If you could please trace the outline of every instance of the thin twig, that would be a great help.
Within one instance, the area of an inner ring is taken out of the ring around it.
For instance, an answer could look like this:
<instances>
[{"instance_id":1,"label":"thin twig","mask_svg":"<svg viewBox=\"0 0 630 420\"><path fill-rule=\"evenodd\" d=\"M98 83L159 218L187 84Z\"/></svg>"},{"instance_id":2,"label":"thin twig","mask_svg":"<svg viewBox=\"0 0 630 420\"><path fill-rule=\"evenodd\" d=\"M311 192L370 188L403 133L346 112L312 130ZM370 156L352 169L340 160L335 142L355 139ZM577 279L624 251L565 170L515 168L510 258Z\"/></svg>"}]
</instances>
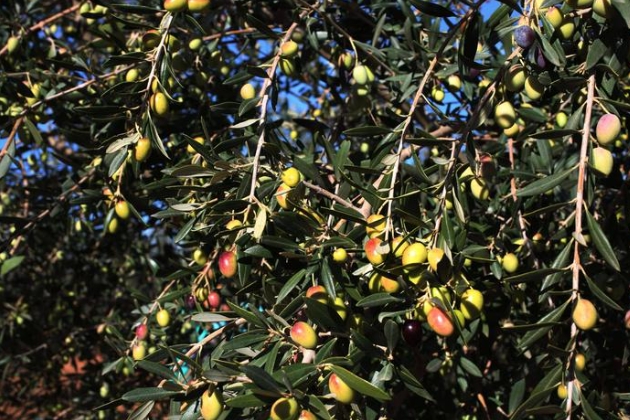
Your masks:
<instances>
[{"instance_id":1,"label":"thin twig","mask_svg":"<svg viewBox=\"0 0 630 420\"><path fill-rule=\"evenodd\" d=\"M359 212L362 210L355 206L350 202L342 198L335 194L307 181L301 181L305 186L312 190L316 193L324 196L346 207L354 210Z\"/></svg>"},{"instance_id":2,"label":"thin twig","mask_svg":"<svg viewBox=\"0 0 630 420\"><path fill-rule=\"evenodd\" d=\"M392 172L392 177L389 189L388 198L388 208L386 222L385 240L389 240L389 232L393 230L391 216L395 193L395 187L401 161L401 155L404 148L404 141L412 121L415 110L423 96L423 92L426 84L433 73L445 48L449 45L451 40L459 30L460 25L472 15L472 9L470 9L466 15L462 18L461 23L450 30L446 38L440 47L435 56L431 61L420 83L407 116L404 122L399 141L398 149Z\"/></svg>"},{"instance_id":3,"label":"thin twig","mask_svg":"<svg viewBox=\"0 0 630 420\"><path fill-rule=\"evenodd\" d=\"M575 301L579 296L579 281L581 268L580 255L580 240L578 240L582 235L582 229L584 202L584 189L588 159L588 149L590 141L590 134L591 116L593 107L595 86L595 74L591 74L588 79L587 92L587 97L580 153L580 158L578 166L578 177L576 189L575 212L575 222L574 237L576 238L574 246L574 256L572 266L572 300ZM574 379L568 382L567 389L568 395L566 408L567 420L571 420L573 385L574 387ZM576 341L576 337L578 333L577 326L572 321L571 328L571 336L572 348L569 354L571 358L574 356ZM573 372L569 371L570 378L573 378ZM574 364L569 363L570 370Z\"/></svg>"},{"instance_id":4,"label":"thin twig","mask_svg":"<svg viewBox=\"0 0 630 420\"><path fill-rule=\"evenodd\" d=\"M252 204L255 200L255 192L262 149L265 143L265 135L266 123L267 107L269 99L269 88L275 79L275 74L281 58L282 48L279 48L267 72L268 77L264 81L261 90L260 114L258 132L259 130L259 136L253 162L252 173L252 178L248 200ZM287 42L291 37L292 33L299 24L295 21L289 28L282 39L280 46Z\"/></svg>"},{"instance_id":5,"label":"thin twig","mask_svg":"<svg viewBox=\"0 0 630 420\"><path fill-rule=\"evenodd\" d=\"M43 20L32 26L17 37L20 39L29 34L36 31L41 29L45 26L52 22L65 16L79 9L82 3L78 3L62 11ZM0 51L0 56L4 55L8 49L8 45L5 45Z\"/></svg>"}]
</instances>

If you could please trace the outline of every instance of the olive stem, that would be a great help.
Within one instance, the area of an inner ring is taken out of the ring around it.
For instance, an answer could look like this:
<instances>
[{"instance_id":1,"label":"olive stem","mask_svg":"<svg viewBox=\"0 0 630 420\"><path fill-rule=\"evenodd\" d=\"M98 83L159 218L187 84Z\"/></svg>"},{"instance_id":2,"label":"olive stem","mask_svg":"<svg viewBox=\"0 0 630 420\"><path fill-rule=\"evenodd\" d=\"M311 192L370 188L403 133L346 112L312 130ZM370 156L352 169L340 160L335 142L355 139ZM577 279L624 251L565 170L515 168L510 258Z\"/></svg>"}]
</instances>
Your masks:
<instances>
[{"instance_id":1,"label":"olive stem","mask_svg":"<svg viewBox=\"0 0 630 420\"><path fill-rule=\"evenodd\" d=\"M595 84L595 74L593 73L588 77L586 107L581 142L580 157L578 167L578 175L575 204L576 208L575 215L575 222L574 237L578 238L582 236L582 220L584 204L584 188L588 158L588 150L590 139L590 129L594 98ZM579 295L579 281L581 268L580 257L580 240L574 240L574 255L572 267L572 301L578 300ZM570 380L567 385L567 403L566 408L567 420L571 420L571 414L573 402L572 398L574 381ZM572 347L569 357L572 358L575 351L576 341L576 337L578 333L577 327L573 321L571 324L571 339ZM573 363L569 363L569 377L573 378Z\"/></svg>"}]
</instances>

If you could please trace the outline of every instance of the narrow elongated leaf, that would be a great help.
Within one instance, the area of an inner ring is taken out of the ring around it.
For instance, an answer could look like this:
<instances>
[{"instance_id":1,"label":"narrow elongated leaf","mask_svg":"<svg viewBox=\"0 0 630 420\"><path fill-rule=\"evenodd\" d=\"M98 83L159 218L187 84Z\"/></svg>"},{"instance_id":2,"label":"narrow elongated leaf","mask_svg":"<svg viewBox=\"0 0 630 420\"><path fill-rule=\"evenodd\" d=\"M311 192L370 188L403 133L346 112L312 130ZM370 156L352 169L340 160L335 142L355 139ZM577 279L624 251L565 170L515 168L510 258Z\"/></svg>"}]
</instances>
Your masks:
<instances>
[{"instance_id":1,"label":"narrow elongated leaf","mask_svg":"<svg viewBox=\"0 0 630 420\"><path fill-rule=\"evenodd\" d=\"M599 252L609 265L617 271L620 271L620 266L614 251L609 243L608 239L590 213L586 208L585 213L588 227L594 244Z\"/></svg>"},{"instance_id":2,"label":"narrow elongated leaf","mask_svg":"<svg viewBox=\"0 0 630 420\"><path fill-rule=\"evenodd\" d=\"M388 134L393 131L386 127L370 126L365 126L361 127L358 127L350 129L344 131L344 134L348 136L365 137L382 135Z\"/></svg>"},{"instance_id":3,"label":"narrow elongated leaf","mask_svg":"<svg viewBox=\"0 0 630 420\"><path fill-rule=\"evenodd\" d=\"M16 256L8 259L3 262L0 267L0 276L4 276L5 275L11 271L16 268L21 264L25 257L23 256Z\"/></svg>"},{"instance_id":4,"label":"narrow elongated leaf","mask_svg":"<svg viewBox=\"0 0 630 420\"><path fill-rule=\"evenodd\" d=\"M547 333L551 327L546 323L553 322L558 322L562 317L565 310L569 304L571 300L566 300L562 305L548 313L539 320L537 324L540 324L540 328L534 331L530 331L524 335L522 339L518 345L523 351Z\"/></svg>"},{"instance_id":5,"label":"narrow elongated leaf","mask_svg":"<svg viewBox=\"0 0 630 420\"><path fill-rule=\"evenodd\" d=\"M404 300L391 295L387 293L375 293L364 298L357 302L357 307L367 307L382 306L394 302L401 302Z\"/></svg>"},{"instance_id":6,"label":"narrow elongated leaf","mask_svg":"<svg viewBox=\"0 0 630 420\"><path fill-rule=\"evenodd\" d=\"M165 399L173 397L177 395L183 395L183 391L170 391L163 388L155 387L143 387L141 388L137 388L133 390L126 393L122 396L123 400L131 402L140 402L153 401Z\"/></svg>"},{"instance_id":7,"label":"narrow elongated leaf","mask_svg":"<svg viewBox=\"0 0 630 420\"><path fill-rule=\"evenodd\" d=\"M481 371L479 369L473 362L468 359L464 357L460 357L460 366L467 372L471 375L479 378L483 376Z\"/></svg>"},{"instance_id":8,"label":"narrow elongated leaf","mask_svg":"<svg viewBox=\"0 0 630 420\"><path fill-rule=\"evenodd\" d=\"M146 371L157 375L165 379L176 381L177 379L175 375L172 370L161 364L145 360L141 360L137 362L137 366Z\"/></svg>"},{"instance_id":9,"label":"narrow elongated leaf","mask_svg":"<svg viewBox=\"0 0 630 420\"><path fill-rule=\"evenodd\" d=\"M404 365L401 365L396 368L399 375L406 387L420 397L433 402L435 401L431 395L418 380Z\"/></svg>"},{"instance_id":10,"label":"narrow elongated leaf","mask_svg":"<svg viewBox=\"0 0 630 420\"><path fill-rule=\"evenodd\" d=\"M277 393L279 396L282 392L282 390L272 376L263 369L259 367L251 365L241 367L241 371L255 383L259 387L265 390Z\"/></svg>"},{"instance_id":11,"label":"narrow elongated leaf","mask_svg":"<svg viewBox=\"0 0 630 420\"><path fill-rule=\"evenodd\" d=\"M508 407L508 412L511 413L515 410L522 401L525 393L525 389L526 383L524 378L515 383L512 387L510 393Z\"/></svg>"},{"instance_id":12,"label":"narrow elongated leaf","mask_svg":"<svg viewBox=\"0 0 630 420\"><path fill-rule=\"evenodd\" d=\"M550 176L545 177L533 182L524 187L517 190L517 196L522 197L533 196L542 194L552 189L563 181L568 177L569 177L573 171L574 173L575 167L567 169L563 172L557 173Z\"/></svg>"},{"instance_id":13,"label":"narrow elongated leaf","mask_svg":"<svg viewBox=\"0 0 630 420\"><path fill-rule=\"evenodd\" d=\"M207 323L220 322L228 322L234 319L218 313L206 312L202 313L198 313L192 316L191 320L197 322Z\"/></svg>"},{"instance_id":14,"label":"narrow elongated leaf","mask_svg":"<svg viewBox=\"0 0 630 420\"><path fill-rule=\"evenodd\" d=\"M250 393L231 398L226 401L226 405L229 407L240 408L257 407L261 407L273 402L273 398L269 398L265 399L261 396Z\"/></svg>"},{"instance_id":15,"label":"narrow elongated leaf","mask_svg":"<svg viewBox=\"0 0 630 420\"><path fill-rule=\"evenodd\" d=\"M15 141L12 141L7 148L6 154L0 160L0 180L4 177L8 171L15 153Z\"/></svg>"},{"instance_id":16,"label":"narrow elongated leaf","mask_svg":"<svg viewBox=\"0 0 630 420\"><path fill-rule=\"evenodd\" d=\"M503 279L507 282L516 284L520 283L533 282L542 280L549 275L564 271L564 269L554 268L546 268L538 270L509 277Z\"/></svg>"},{"instance_id":17,"label":"narrow elongated leaf","mask_svg":"<svg viewBox=\"0 0 630 420\"><path fill-rule=\"evenodd\" d=\"M421 11L421 12L430 16L441 17L451 17L456 15L452 11L441 5L426 1L416 0L409 1Z\"/></svg>"},{"instance_id":18,"label":"narrow elongated leaf","mask_svg":"<svg viewBox=\"0 0 630 420\"><path fill-rule=\"evenodd\" d=\"M370 383L344 368L336 365L332 365L331 370L350 387L361 394L374 398L380 401L387 401L392 398L384 391L376 387Z\"/></svg>"},{"instance_id":19,"label":"narrow elongated leaf","mask_svg":"<svg viewBox=\"0 0 630 420\"><path fill-rule=\"evenodd\" d=\"M155 401L147 401L133 410L128 417L127 420L143 420L147 418L155 405Z\"/></svg>"},{"instance_id":20,"label":"narrow elongated leaf","mask_svg":"<svg viewBox=\"0 0 630 420\"><path fill-rule=\"evenodd\" d=\"M287 295L288 296L292 292L300 281L306 276L307 270L305 269L301 269L290 278L284 285L278 294L276 300L276 304L281 303Z\"/></svg>"},{"instance_id":21,"label":"narrow elongated leaf","mask_svg":"<svg viewBox=\"0 0 630 420\"><path fill-rule=\"evenodd\" d=\"M555 391L557 385L561 378L563 366L560 363L550 370L534 389L527 400L516 409L509 418L511 420L518 420L527 416L527 410L536 407L546 399L551 393Z\"/></svg>"},{"instance_id":22,"label":"narrow elongated leaf","mask_svg":"<svg viewBox=\"0 0 630 420\"><path fill-rule=\"evenodd\" d=\"M623 311L623 309L602 290L598 286L589 276L585 275L586 280L589 288L592 293L603 303L613 309L619 311Z\"/></svg>"},{"instance_id":23,"label":"narrow elongated leaf","mask_svg":"<svg viewBox=\"0 0 630 420\"><path fill-rule=\"evenodd\" d=\"M588 420L602 420L602 419L593 408L584 393L580 392L580 401L582 405L583 411L585 415Z\"/></svg>"}]
</instances>

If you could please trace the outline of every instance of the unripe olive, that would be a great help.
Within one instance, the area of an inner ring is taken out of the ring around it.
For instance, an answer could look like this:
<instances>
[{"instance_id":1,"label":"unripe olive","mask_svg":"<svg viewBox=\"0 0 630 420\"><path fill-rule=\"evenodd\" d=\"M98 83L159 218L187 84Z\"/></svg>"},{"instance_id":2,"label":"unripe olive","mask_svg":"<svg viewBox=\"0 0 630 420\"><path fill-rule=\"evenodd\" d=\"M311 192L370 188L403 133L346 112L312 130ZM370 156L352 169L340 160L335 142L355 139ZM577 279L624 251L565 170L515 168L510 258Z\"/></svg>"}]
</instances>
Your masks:
<instances>
[{"instance_id":1,"label":"unripe olive","mask_svg":"<svg viewBox=\"0 0 630 420\"><path fill-rule=\"evenodd\" d=\"M271 420L297 420L299 413L299 407L297 401L292 397L282 397L275 401L271 408L270 417Z\"/></svg>"},{"instance_id":2,"label":"unripe olive","mask_svg":"<svg viewBox=\"0 0 630 420\"><path fill-rule=\"evenodd\" d=\"M585 355L581 353L577 353L575 356L574 361L574 366L576 370L580 372L584 370L586 363L586 359Z\"/></svg>"},{"instance_id":3,"label":"unripe olive","mask_svg":"<svg viewBox=\"0 0 630 420\"><path fill-rule=\"evenodd\" d=\"M525 94L532 100L537 100L541 98L545 90L544 85L542 85L536 76L531 75L526 78L524 89L525 87Z\"/></svg>"},{"instance_id":4,"label":"unripe olive","mask_svg":"<svg viewBox=\"0 0 630 420\"><path fill-rule=\"evenodd\" d=\"M292 188L297 186L302 179L302 175L298 169L294 167L290 167L283 171L281 178L283 182L287 185Z\"/></svg>"},{"instance_id":5,"label":"unripe olive","mask_svg":"<svg viewBox=\"0 0 630 420\"><path fill-rule=\"evenodd\" d=\"M401 258L405 250L409 245L409 242L405 240L403 236L398 236L394 238L393 237L391 244L391 249L394 254L395 258Z\"/></svg>"},{"instance_id":6,"label":"unripe olive","mask_svg":"<svg viewBox=\"0 0 630 420\"><path fill-rule=\"evenodd\" d=\"M186 10L187 6L187 1L185 0L164 0L164 4L163 5L164 9L170 12L177 13L175 12L180 12Z\"/></svg>"},{"instance_id":7,"label":"unripe olive","mask_svg":"<svg viewBox=\"0 0 630 420\"><path fill-rule=\"evenodd\" d=\"M16 36L11 36L7 41L6 48L7 48L7 52L10 56L13 52L15 52L19 45L19 38L15 37Z\"/></svg>"},{"instance_id":8,"label":"unripe olive","mask_svg":"<svg viewBox=\"0 0 630 420\"><path fill-rule=\"evenodd\" d=\"M107 231L111 234L113 234L117 232L118 228L118 220L116 217L112 217L108 224L107 229Z\"/></svg>"},{"instance_id":9,"label":"unripe olive","mask_svg":"<svg viewBox=\"0 0 630 420\"><path fill-rule=\"evenodd\" d=\"M139 139L135 146L134 157L138 162L142 162L146 160L150 154L152 146L149 138L145 137Z\"/></svg>"},{"instance_id":10,"label":"unripe olive","mask_svg":"<svg viewBox=\"0 0 630 420\"><path fill-rule=\"evenodd\" d=\"M502 260L502 266L503 268L507 273L511 274L517 271L519 267L519 262L518 258L515 254L511 253L506 253L508 254L505 254Z\"/></svg>"},{"instance_id":11,"label":"unripe olive","mask_svg":"<svg viewBox=\"0 0 630 420\"><path fill-rule=\"evenodd\" d=\"M564 128L566 125L568 121L568 117L567 114L561 111L556 114L556 123L559 128Z\"/></svg>"},{"instance_id":12,"label":"unripe olive","mask_svg":"<svg viewBox=\"0 0 630 420\"><path fill-rule=\"evenodd\" d=\"M290 335L292 340L297 344L307 349L314 349L317 345L318 339L317 335L312 327L308 323L301 321L297 321L292 327L290 331Z\"/></svg>"},{"instance_id":13,"label":"unripe olive","mask_svg":"<svg viewBox=\"0 0 630 420\"><path fill-rule=\"evenodd\" d=\"M582 330L589 330L593 328L596 324L598 319L598 314L596 308L590 300L579 298L573 311L572 316L573 321L578 328Z\"/></svg>"},{"instance_id":14,"label":"unripe olive","mask_svg":"<svg viewBox=\"0 0 630 420\"><path fill-rule=\"evenodd\" d=\"M510 67L507 71L505 75L504 81L506 89L511 92L519 92L523 89L527 75L524 67L519 64L515 64Z\"/></svg>"},{"instance_id":15,"label":"unripe olive","mask_svg":"<svg viewBox=\"0 0 630 420\"><path fill-rule=\"evenodd\" d=\"M348 256L347 251L343 248L339 248L335 249L332 255L333 261L337 263L343 263L347 260Z\"/></svg>"},{"instance_id":16,"label":"unripe olive","mask_svg":"<svg viewBox=\"0 0 630 420\"><path fill-rule=\"evenodd\" d=\"M444 250L440 248L433 248L428 251L428 253L427 257L429 265L433 271L437 271L439 263L441 262L444 256Z\"/></svg>"},{"instance_id":17,"label":"unripe olive","mask_svg":"<svg viewBox=\"0 0 630 420\"><path fill-rule=\"evenodd\" d=\"M200 38L195 38L191 40L190 39L188 46L189 49L193 51L198 51L203 45L203 40Z\"/></svg>"},{"instance_id":18,"label":"unripe olive","mask_svg":"<svg viewBox=\"0 0 630 420\"><path fill-rule=\"evenodd\" d=\"M200 136L193 138L194 139L192 140L201 145L204 145L205 143L205 138ZM192 154L196 153L196 150L189 144L188 144L186 149L188 153Z\"/></svg>"},{"instance_id":19,"label":"unripe olive","mask_svg":"<svg viewBox=\"0 0 630 420\"><path fill-rule=\"evenodd\" d=\"M352 67L354 63L354 56L349 52L345 52L340 55L338 60L339 66L343 66L347 69L353 68Z\"/></svg>"},{"instance_id":20,"label":"unripe olive","mask_svg":"<svg viewBox=\"0 0 630 420\"><path fill-rule=\"evenodd\" d=\"M333 395L336 400L342 403L346 404L350 404L354 399L355 391L349 386L340 378L334 373L330 375L328 384L330 391Z\"/></svg>"},{"instance_id":21,"label":"unripe olive","mask_svg":"<svg viewBox=\"0 0 630 420\"><path fill-rule=\"evenodd\" d=\"M374 265L378 265L383 263L385 259L385 255L379 252L379 248L382 242L381 238L376 237L368 239L364 246L364 250L367 258L370 263Z\"/></svg>"},{"instance_id":22,"label":"unripe olive","mask_svg":"<svg viewBox=\"0 0 630 420\"><path fill-rule=\"evenodd\" d=\"M428 253L426 247L421 243L417 242L410 245L405 249L402 255L402 264L405 271L409 271L414 268L417 268L418 264L421 264L427 261Z\"/></svg>"},{"instance_id":23,"label":"unripe olive","mask_svg":"<svg viewBox=\"0 0 630 420\"><path fill-rule=\"evenodd\" d=\"M201 12L207 9L210 4L210 0L188 0L187 3L188 10L191 12Z\"/></svg>"},{"instance_id":24,"label":"unripe olive","mask_svg":"<svg viewBox=\"0 0 630 420\"><path fill-rule=\"evenodd\" d=\"M355 66L352 73L354 79L357 84L361 85L365 85L369 83L368 69L367 66L362 65L358 65L356 66Z\"/></svg>"},{"instance_id":25,"label":"unripe olive","mask_svg":"<svg viewBox=\"0 0 630 420\"><path fill-rule=\"evenodd\" d=\"M292 59L288 59L282 58L279 63L281 71L286 75L290 77L292 77L296 76L297 72L295 64Z\"/></svg>"},{"instance_id":26,"label":"unripe olive","mask_svg":"<svg viewBox=\"0 0 630 420\"><path fill-rule=\"evenodd\" d=\"M333 304L333 308L337 313L341 319L345 321L347 317L348 312L347 307L342 297L338 296L334 298Z\"/></svg>"},{"instance_id":27,"label":"unripe olive","mask_svg":"<svg viewBox=\"0 0 630 420\"><path fill-rule=\"evenodd\" d=\"M370 239L371 238L379 236L384 233L386 226L386 219L384 215L378 214L372 214L367 217L366 233Z\"/></svg>"},{"instance_id":28,"label":"unripe olive","mask_svg":"<svg viewBox=\"0 0 630 420\"><path fill-rule=\"evenodd\" d=\"M139 341L132 349L132 356L134 360L142 360L146 356L147 348L146 343L143 341Z\"/></svg>"},{"instance_id":29,"label":"unripe olive","mask_svg":"<svg viewBox=\"0 0 630 420\"><path fill-rule=\"evenodd\" d=\"M165 309L160 309L156 314L156 320L159 326L164 327L168 326L170 323L170 313Z\"/></svg>"},{"instance_id":30,"label":"unripe olive","mask_svg":"<svg viewBox=\"0 0 630 420\"><path fill-rule=\"evenodd\" d=\"M557 396L561 399L563 400L567 398L568 396L568 391L566 385L562 384L559 384L557 388Z\"/></svg>"},{"instance_id":31,"label":"unripe olive","mask_svg":"<svg viewBox=\"0 0 630 420\"><path fill-rule=\"evenodd\" d=\"M247 83L242 86L240 90L240 95L243 100L249 100L255 98L256 94L256 93L255 89L253 85L249 83Z\"/></svg>"},{"instance_id":32,"label":"unripe olive","mask_svg":"<svg viewBox=\"0 0 630 420\"><path fill-rule=\"evenodd\" d=\"M290 40L286 42L281 46L281 57L287 59L292 58L296 56L299 50L299 46L295 41L291 40Z\"/></svg>"},{"instance_id":33,"label":"unripe olive","mask_svg":"<svg viewBox=\"0 0 630 420\"><path fill-rule=\"evenodd\" d=\"M207 256L205 252L200 248L198 248L194 250L193 255L193 259L195 263L199 265L203 265L206 264L207 260Z\"/></svg>"},{"instance_id":34,"label":"unripe olive","mask_svg":"<svg viewBox=\"0 0 630 420\"><path fill-rule=\"evenodd\" d=\"M212 390L208 389L203 393L201 401L201 414L204 420L215 420L219 418L223 411L223 400L222 393L217 389Z\"/></svg>"},{"instance_id":35,"label":"unripe olive","mask_svg":"<svg viewBox=\"0 0 630 420\"><path fill-rule=\"evenodd\" d=\"M481 313L483 309L484 303L484 299L483 295L479 290L471 288L467 290L462 294L461 299L461 303L460 308L463 315L465 319L469 320L476 319Z\"/></svg>"},{"instance_id":36,"label":"unripe olive","mask_svg":"<svg viewBox=\"0 0 630 420\"><path fill-rule=\"evenodd\" d=\"M566 4L573 8L587 8L592 6L593 4L593 0L565 0Z\"/></svg>"},{"instance_id":37,"label":"unripe olive","mask_svg":"<svg viewBox=\"0 0 630 420\"><path fill-rule=\"evenodd\" d=\"M561 25L557 28L557 32L560 38L564 40L570 40L575 32L575 24L573 18L569 17L565 17Z\"/></svg>"},{"instance_id":38,"label":"unripe olive","mask_svg":"<svg viewBox=\"0 0 630 420\"><path fill-rule=\"evenodd\" d=\"M607 177L612 171L614 165L614 161L612 153L608 150L602 147L596 147L592 149L589 163L596 172L605 177Z\"/></svg>"},{"instance_id":39,"label":"unripe olive","mask_svg":"<svg viewBox=\"0 0 630 420\"><path fill-rule=\"evenodd\" d=\"M554 29L558 29L561 25L563 23L564 17L562 11L558 8L554 6L548 9L545 15L547 20L551 25Z\"/></svg>"},{"instance_id":40,"label":"unripe olive","mask_svg":"<svg viewBox=\"0 0 630 420\"><path fill-rule=\"evenodd\" d=\"M621 122L618 116L614 114L609 113L602 116L599 120L596 127L596 136L597 140L600 145L607 145L613 143L618 137L621 131Z\"/></svg>"},{"instance_id":41,"label":"unripe olive","mask_svg":"<svg viewBox=\"0 0 630 420\"><path fill-rule=\"evenodd\" d=\"M448 88L454 91L461 89L461 79L458 75L452 74L447 79L447 84Z\"/></svg>"},{"instance_id":42,"label":"unripe olive","mask_svg":"<svg viewBox=\"0 0 630 420\"><path fill-rule=\"evenodd\" d=\"M611 0L594 0L593 2L592 9L594 13L606 19L609 19L613 17L614 11L613 6Z\"/></svg>"},{"instance_id":43,"label":"unripe olive","mask_svg":"<svg viewBox=\"0 0 630 420\"><path fill-rule=\"evenodd\" d=\"M164 93L160 92L156 92L151 96L150 101L150 105L152 110L159 116L164 116L168 114L170 108L169 104L168 99Z\"/></svg>"},{"instance_id":44,"label":"unripe olive","mask_svg":"<svg viewBox=\"0 0 630 420\"><path fill-rule=\"evenodd\" d=\"M474 197L480 200L484 201L488 199L490 193L489 189L485 180L480 178L475 178L470 181L470 190Z\"/></svg>"},{"instance_id":45,"label":"unripe olive","mask_svg":"<svg viewBox=\"0 0 630 420\"><path fill-rule=\"evenodd\" d=\"M516 114L514 109L511 103L505 101L498 104L495 109L495 119L498 125L503 128L508 128L512 126L515 122L516 118Z\"/></svg>"},{"instance_id":46,"label":"unripe olive","mask_svg":"<svg viewBox=\"0 0 630 420\"><path fill-rule=\"evenodd\" d=\"M116 203L115 208L115 212L119 218L120 218L124 220L128 219L130 216L130 211L129 204L124 200L120 200Z\"/></svg>"}]
</instances>

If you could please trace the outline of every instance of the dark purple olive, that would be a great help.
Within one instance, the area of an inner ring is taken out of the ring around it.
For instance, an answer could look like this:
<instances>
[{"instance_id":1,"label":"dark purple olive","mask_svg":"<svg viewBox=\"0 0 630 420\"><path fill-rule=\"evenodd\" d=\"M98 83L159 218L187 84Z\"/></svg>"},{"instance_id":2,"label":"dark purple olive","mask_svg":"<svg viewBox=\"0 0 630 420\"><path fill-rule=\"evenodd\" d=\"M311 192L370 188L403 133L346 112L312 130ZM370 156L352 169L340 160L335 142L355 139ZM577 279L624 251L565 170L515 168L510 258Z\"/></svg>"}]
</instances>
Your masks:
<instances>
[{"instance_id":1,"label":"dark purple olive","mask_svg":"<svg viewBox=\"0 0 630 420\"><path fill-rule=\"evenodd\" d=\"M188 309L192 309L195 308L196 299L195 298L192 294L190 294L185 297L185 303Z\"/></svg>"},{"instance_id":2,"label":"dark purple olive","mask_svg":"<svg viewBox=\"0 0 630 420\"><path fill-rule=\"evenodd\" d=\"M416 345L420 343L422 336L422 323L417 320L406 320L403 325L402 332L402 336L405 342L410 345Z\"/></svg>"},{"instance_id":3,"label":"dark purple olive","mask_svg":"<svg viewBox=\"0 0 630 420\"><path fill-rule=\"evenodd\" d=\"M529 48L533 43L535 39L535 35L533 30L531 27L524 25L517 27L514 33L514 39L517 45L522 48L525 49Z\"/></svg>"}]
</instances>

